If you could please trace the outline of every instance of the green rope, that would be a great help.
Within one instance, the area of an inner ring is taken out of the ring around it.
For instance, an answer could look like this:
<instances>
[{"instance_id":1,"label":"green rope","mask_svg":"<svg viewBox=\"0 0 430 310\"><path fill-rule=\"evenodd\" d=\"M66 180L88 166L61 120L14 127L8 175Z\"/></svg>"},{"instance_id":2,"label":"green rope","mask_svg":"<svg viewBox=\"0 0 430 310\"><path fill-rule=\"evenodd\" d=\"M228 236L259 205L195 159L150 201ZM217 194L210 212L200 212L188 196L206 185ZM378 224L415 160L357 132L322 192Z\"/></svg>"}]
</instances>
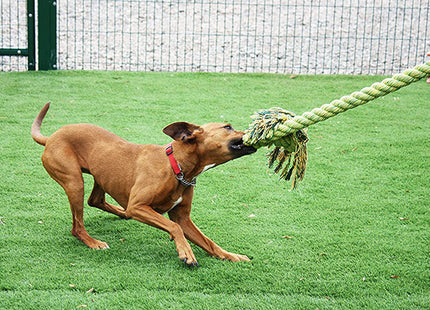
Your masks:
<instances>
[{"instance_id":1,"label":"green rope","mask_svg":"<svg viewBox=\"0 0 430 310\"><path fill-rule=\"evenodd\" d=\"M408 69L401 73L358 91L315 109L309 112L305 112L300 116L280 108L273 108L256 112L252 117L255 120L245 132L243 139L245 144L253 146L257 148L274 145L275 149L269 154L269 167L273 166L276 161L278 164L275 168L275 172L280 173L282 178L289 180L293 176L293 187L297 187L297 182L303 178L307 158L306 145L308 138L306 131L307 127L316 123L323 121L336 115L398 90L399 89L424 78L430 75L430 61L412 69ZM281 169L283 164L285 169Z\"/></svg>"}]
</instances>

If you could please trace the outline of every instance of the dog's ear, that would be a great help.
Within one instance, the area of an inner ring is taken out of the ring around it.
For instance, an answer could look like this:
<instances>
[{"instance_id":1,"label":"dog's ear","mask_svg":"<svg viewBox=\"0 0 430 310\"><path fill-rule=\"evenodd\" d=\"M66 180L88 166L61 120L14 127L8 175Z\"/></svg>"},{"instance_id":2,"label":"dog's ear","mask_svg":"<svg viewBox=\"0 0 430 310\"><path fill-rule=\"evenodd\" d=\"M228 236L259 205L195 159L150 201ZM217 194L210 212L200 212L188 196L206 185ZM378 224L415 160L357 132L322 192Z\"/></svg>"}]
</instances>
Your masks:
<instances>
[{"instance_id":1,"label":"dog's ear","mask_svg":"<svg viewBox=\"0 0 430 310\"><path fill-rule=\"evenodd\" d=\"M185 122L175 122L165 127L163 130L164 133L174 139L174 140L186 142L191 142L195 141L195 134L203 132L203 130L200 126Z\"/></svg>"}]
</instances>

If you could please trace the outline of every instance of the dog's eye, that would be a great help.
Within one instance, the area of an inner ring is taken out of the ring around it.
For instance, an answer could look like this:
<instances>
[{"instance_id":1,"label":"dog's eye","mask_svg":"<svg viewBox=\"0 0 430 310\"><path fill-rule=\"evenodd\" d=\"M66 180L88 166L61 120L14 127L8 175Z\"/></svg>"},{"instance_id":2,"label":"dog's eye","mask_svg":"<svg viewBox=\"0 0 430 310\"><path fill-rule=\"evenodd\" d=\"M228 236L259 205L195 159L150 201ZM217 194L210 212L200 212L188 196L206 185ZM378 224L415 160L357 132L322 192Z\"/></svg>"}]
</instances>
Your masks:
<instances>
[{"instance_id":1,"label":"dog's eye","mask_svg":"<svg viewBox=\"0 0 430 310\"><path fill-rule=\"evenodd\" d=\"M224 128L228 130L233 130L233 127L230 125L226 125L222 128Z\"/></svg>"}]
</instances>

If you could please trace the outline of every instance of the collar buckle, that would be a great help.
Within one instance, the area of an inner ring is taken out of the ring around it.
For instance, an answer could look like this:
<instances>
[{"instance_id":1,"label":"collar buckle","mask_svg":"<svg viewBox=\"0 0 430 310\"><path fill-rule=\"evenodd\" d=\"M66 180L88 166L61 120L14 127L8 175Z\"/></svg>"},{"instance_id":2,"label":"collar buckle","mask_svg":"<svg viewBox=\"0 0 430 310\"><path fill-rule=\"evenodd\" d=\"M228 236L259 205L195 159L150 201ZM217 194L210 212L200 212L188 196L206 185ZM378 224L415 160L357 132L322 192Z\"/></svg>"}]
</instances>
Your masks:
<instances>
[{"instance_id":1,"label":"collar buckle","mask_svg":"<svg viewBox=\"0 0 430 310\"><path fill-rule=\"evenodd\" d=\"M169 156L174 153L173 152L172 144L169 144L166 148L166 155Z\"/></svg>"}]
</instances>

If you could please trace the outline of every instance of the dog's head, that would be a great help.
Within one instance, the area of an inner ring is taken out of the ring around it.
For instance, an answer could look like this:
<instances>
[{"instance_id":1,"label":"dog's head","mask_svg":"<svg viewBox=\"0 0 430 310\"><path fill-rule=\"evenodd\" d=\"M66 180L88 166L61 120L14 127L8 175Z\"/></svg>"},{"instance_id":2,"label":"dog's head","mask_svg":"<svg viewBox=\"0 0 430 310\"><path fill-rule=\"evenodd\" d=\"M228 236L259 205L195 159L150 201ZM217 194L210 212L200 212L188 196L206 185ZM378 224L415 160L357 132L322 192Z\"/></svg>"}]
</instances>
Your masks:
<instances>
[{"instance_id":1,"label":"dog's head","mask_svg":"<svg viewBox=\"0 0 430 310\"><path fill-rule=\"evenodd\" d=\"M244 133L240 131L235 131L230 124L222 123L210 123L200 126L185 122L177 122L166 126L163 130L163 132L171 137L175 140L195 147L194 153L195 152L207 161L218 165L233 159L256 152L256 149L251 146L244 145L242 138Z\"/></svg>"}]
</instances>

